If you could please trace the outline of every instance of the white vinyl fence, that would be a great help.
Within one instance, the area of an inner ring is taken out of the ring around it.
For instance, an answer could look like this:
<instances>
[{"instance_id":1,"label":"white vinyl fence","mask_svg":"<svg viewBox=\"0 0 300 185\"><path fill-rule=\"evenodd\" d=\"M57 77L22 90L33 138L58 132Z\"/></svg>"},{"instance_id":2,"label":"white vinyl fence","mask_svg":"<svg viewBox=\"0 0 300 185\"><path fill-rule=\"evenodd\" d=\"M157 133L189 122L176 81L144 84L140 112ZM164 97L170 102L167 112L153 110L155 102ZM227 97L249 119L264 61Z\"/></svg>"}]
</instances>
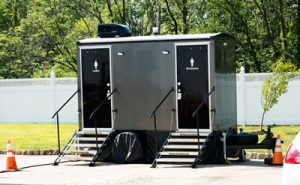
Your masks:
<instances>
[{"instance_id":1,"label":"white vinyl fence","mask_svg":"<svg viewBox=\"0 0 300 185\"><path fill-rule=\"evenodd\" d=\"M24 122L29 123L53 123L56 121L50 118L56 110L77 90L77 78L55 78L53 74L52 77L47 79L26 79L0 80L0 123L20 123ZM255 125L260 124L262 109L260 103L261 87L266 76L271 75L267 73L259 73L245 74L241 69L241 73L237 75L237 112L238 124ZM272 108L265 116L265 124L300 124L300 78L295 78L289 85L288 92L279 98L279 103ZM63 123L78 123L78 111L77 96L75 96L65 107L60 114L60 121Z\"/></svg>"},{"instance_id":2,"label":"white vinyl fence","mask_svg":"<svg viewBox=\"0 0 300 185\"><path fill-rule=\"evenodd\" d=\"M243 68L241 68L241 72L237 75L237 112L238 124L245 125L259 125L261 121L261 118L263 110L260 103L261 93L261 88L266 77L272 75L269 73L255 73L245 74ZM300 77L298 76L289 82L288 92L280 97L278 103L271 109L265 115L264 123L270 125L274 124L279 125L293 125L300 124Z\"/></svg>"},{"instance_id":3,"label":"white vinyl fence","mask_svg":"<svg viewBox=\"0 0 300 185\"><path fill-rule=\"evenodd\" d=\"M22 79L4 80L0 80L0 123L53 123L56 121L50 118L56 111L77 89L77 78L55 78L53 74L51 78L39 79ZM77 104L77 95L64 107L59 115L60 122L65 123L78 123Z\"/></svg>"}]
</instances>

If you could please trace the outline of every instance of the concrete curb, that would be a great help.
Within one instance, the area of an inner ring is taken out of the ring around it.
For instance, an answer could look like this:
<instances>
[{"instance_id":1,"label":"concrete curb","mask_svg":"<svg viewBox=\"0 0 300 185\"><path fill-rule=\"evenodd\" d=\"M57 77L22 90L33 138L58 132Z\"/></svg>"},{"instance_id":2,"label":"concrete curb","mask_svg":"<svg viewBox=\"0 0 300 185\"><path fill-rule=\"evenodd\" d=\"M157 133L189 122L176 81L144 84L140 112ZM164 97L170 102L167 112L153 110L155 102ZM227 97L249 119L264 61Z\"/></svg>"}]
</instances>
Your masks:
<instances>
[{"instance_id":1,"label":"concrete curb","mask_svg":"<svg viewBox=\"0 0 300 185\"><path fill-rule=\"evenodd\" d=\"M19 151L14 151L14 154L17 155L58 155L58 150L23 150ZM262 159L266 158L268 154L266 153L249 152L246 153L246 158L249 159ZM6 154L6 151L0 150L0 154Z\"/></svg>"},{"instance_id":2,"label":"concrete curb","mask_svg":"<svg viewBox=\"0 0 300 185\"><path fill-rule=\"evenodd\" d=\"M18 151L14 151L14 154L17 155L58 155L58 150L22 150ZM4 150L0 151L0 154L6 154L6 151L2 151Z\"/></svg>"},{"instance_id":3,"label":"concrete curb","mask_svg":"<svg viewBox=\"0 0 300 185\"><path fill-rule=\"evenodd\" d=\"M262 153L250 152L246 152L246 158L249 159L265 159L266 158L268 154L266 153Z\"/></svg>"}]
</instances>

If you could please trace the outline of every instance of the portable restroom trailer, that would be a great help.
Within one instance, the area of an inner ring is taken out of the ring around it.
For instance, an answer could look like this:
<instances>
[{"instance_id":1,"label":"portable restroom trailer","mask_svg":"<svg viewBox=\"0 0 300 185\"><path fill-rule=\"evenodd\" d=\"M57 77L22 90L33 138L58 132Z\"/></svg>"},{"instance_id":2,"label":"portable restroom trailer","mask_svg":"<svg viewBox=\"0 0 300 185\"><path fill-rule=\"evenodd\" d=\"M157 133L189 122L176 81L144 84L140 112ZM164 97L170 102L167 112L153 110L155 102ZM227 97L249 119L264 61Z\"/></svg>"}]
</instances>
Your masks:
<instances>
[{"instance_id":1,"label":"portable restroom trailer","mask_svg":"<svg viewBox=\"0 0 300 185\"><path fill-rule=\"evenodd\" d=\"M236 127L237 122L236 105L235 44L231 36L223 33L215 33L211 34L173 35L140 36L111 38L91 38L78 41L78 76L79 98L79 120L80 132L74 137L82 137L90 152L94 156L91 163L92 166L97 159L109 158L117 162L134 162L138 161L153 162L153 167L160 163L173 164L190 164L194 166L200 163L220 162L224 159L222 154L221 132ZM93 138L96 133L96 142L103 142L93 148L86 144L87 138ZM134 156L128 158L129 154Z\"/></svg>"},{"instance_id":2,"label":"portable restroom trailer","mask_svg":"<svg viewBox=\"0 0 300 185\"><path fill-rule=\"evenodd\" d=\"M215 34L174 35L113 38L98 38L79 40L78 45L79 58L78 63L78 82L80 102L80 124L82 129L94 128L94 121L88 117L99 103L106 98L108 94L116 88L117 92L112 95L105 108L97 112L97 127L102 128L120 130L154 130L153 120L149 119L149 115L173 86L175 91L168 98L157 114L157 131L169 131L171 110L175 108L174 122L170 131L181 130L196 130L196 120L192 118L192 113L203 100L205 104L200 111L200 131L210 132L214 130L221 130L236 126L236 89L234 43L229 35L221 33ZM204 99L215 86L216 90L208 97L208 101ZM216 112L215 117L213 112L214 108Z\"/></svg>"}]
</instances>

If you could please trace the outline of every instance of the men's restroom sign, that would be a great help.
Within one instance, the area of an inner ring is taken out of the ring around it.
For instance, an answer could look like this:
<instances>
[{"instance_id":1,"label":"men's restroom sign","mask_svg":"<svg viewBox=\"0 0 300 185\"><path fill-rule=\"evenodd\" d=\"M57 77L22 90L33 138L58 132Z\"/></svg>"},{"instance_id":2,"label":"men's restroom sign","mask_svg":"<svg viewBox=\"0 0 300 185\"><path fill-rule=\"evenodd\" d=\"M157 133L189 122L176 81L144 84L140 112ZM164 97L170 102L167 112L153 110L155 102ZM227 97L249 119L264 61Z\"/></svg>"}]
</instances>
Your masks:
<instances>
[{"instance_id":1,"label":"men's restroom sign","mask_svg":"<svg viewBox=\"0 0 300 185\"><path fill-rule=\"evenodd\" d=\"M100 70L98 68L98 63L96 59L94 63L94 67L92 71L93 72L100 72Z\"/></svg>"},{"instance_id":2,"label":"men's restroom sign","mask_svg":"<svg viewBox=\"0 0 300 185\"><path fill-rule=\"evenodd\" d=\"M192 56L189 62L190 66L185 68L187 69L185 70L199 70L199 67L194 67L195 65L195 61Z\"/></svg>"}]
</instances>

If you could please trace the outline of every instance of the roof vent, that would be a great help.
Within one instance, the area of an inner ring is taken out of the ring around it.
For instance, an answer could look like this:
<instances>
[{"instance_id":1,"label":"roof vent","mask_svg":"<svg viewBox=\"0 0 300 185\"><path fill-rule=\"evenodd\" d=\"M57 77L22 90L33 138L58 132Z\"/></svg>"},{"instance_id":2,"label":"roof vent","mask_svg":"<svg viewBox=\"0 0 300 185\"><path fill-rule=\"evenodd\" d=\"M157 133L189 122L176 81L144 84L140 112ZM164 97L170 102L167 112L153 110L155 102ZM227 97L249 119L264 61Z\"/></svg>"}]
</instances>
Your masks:
<instances>
[{"instance_id":1,"label":"roof vent","mask_svg":"<svg viewBox=\"0 0 300 185\"><path fill-rule=\"evenodd\" d=\"M154 35L159 35L159 31L158 27L154 27L152 28L153 34Z\"/></svg>"},{"instance_id":2,"label":"roof vent","mask_svg":"<svg viewBox=\"0 0 300 185\"><path fill-rule=\"evenodd\" d=\"M102 38L122 37L128 37L132 36L132 32L130 28L128 26L120 24L99 24L98 27L98 36Z\"/></svg>"}]
</instances>

